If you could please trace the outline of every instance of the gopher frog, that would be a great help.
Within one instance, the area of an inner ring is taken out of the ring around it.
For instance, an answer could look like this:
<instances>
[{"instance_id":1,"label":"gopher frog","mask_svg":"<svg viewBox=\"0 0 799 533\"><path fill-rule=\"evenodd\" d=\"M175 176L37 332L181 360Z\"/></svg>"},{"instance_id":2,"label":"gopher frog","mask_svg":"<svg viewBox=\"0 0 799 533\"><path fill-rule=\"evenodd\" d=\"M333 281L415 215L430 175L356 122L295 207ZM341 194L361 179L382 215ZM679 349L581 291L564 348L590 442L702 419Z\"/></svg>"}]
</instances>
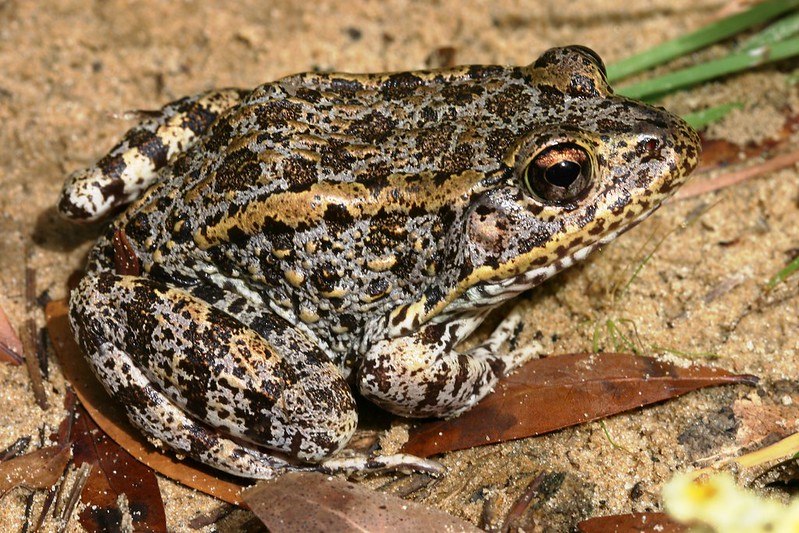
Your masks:
<instances>
[{"instance_id":1,"label":"gopher frog","mask_svg":"<svg viewBox=\"0 0 799 533\"><path fill-rule=\"evenodd\" d=\"M665 111L612 94L601 60L590 50L577 46L549 50L528 67L470 66L439 70L377 74L308 73L290 76L251 90L219 90L181 99L151 114L93 167L68 177L58 207L70 219L90 221L132 201L90 253L87 274L70 296L71 326L99 380L145 434L209 465L242 476L268 478L289 470L366 470L405 465L433 469L432 464L404 456L359 456L340 453L356 428L357 414L351 387L387 411L410 417L448 417L468 409L490 392L499 378L532 357L532 350L499 350L520 318L512 313L483 344L464 352L456 349L497 305L542 282L646 217L686 179L700 157L697 134L681 120ZM122 275L116 268L121 242L140 268Z\"/></svg>"}]
</instances>

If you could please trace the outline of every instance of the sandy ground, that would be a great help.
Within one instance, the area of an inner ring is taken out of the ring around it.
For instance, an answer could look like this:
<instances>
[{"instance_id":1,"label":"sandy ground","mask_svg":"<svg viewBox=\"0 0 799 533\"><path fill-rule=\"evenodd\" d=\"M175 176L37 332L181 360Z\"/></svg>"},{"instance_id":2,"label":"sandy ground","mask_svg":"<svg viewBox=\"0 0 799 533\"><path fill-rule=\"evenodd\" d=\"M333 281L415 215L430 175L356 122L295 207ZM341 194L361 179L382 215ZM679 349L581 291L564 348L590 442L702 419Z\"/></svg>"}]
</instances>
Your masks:
<instances>
[{"instance_id":1,"label":"sandy ground","mask_svg":"<svg viewBox=\"0 0 799 533\"><path fill-rule=\"evenodd\" d=\"M17 326L24 321L24 268L36 269L36 293L63 298L67 276L80 266L99 228L75 227L58 219L53 208L64 174L94 162L131 124L114 116L131 109L152 109L181 96L220 86L250 87L286 74L312 69L352 71L408 70L425 67L429 56L442 47L453 47L457 63L529 63L548 47L579 42L594 48L609 62L703 25L726 4L720 0L658 0L644 4L580 0L435 2L396 0L384 2L260 2L60 1L0 2L0 213L0 304ZM539 332L548 354L590 350L593 324L613 317L633 320L644 345L719 354L714 364L733 371L757 374L763 379L759 388L741 386L712 389L604 421L615 447L597 422L542 437L455 453L443 458L450 474L434 487L414 493L412 497L479 524L485 507L493 524L499 523L531 479L543 472L563 481L537 500L531 520L550 531L566 530L585 516L659 509L658 487L675 472L737 447L736 436L746 424L733 406L785 407L784 426L796 426L793 402L799 400L796 371L799 358L798 275L764 298L763 283L789 261L799 246L799 196L796 169L789 169L711 195L666 205L657 215L582 264L523 297L529 318L526 336ZM691 92L665 104L681 114L717 101L743 100L747 107L713 129L712 136L739 141L776 135L786 115L796 113L796 93L782 72L768 69ZM52 357L47 388L51 408L44 413L33 402L26 368L0 365L0 383L4 404L0 412L0 448L59 423L65 384ZM213 499L163 480L170 530L183 531L189 519L218 505ZM608 292L620 280L618 272L640 261L642 245L666 239L621 300L613 304ZM5 530L20 530L27 491L16 490L4 497L0 518ZM707 212L683 230L680 225L703 207ZM388 480L378 477L367 484L381 486Z\"/></svg>"}]
</instances>

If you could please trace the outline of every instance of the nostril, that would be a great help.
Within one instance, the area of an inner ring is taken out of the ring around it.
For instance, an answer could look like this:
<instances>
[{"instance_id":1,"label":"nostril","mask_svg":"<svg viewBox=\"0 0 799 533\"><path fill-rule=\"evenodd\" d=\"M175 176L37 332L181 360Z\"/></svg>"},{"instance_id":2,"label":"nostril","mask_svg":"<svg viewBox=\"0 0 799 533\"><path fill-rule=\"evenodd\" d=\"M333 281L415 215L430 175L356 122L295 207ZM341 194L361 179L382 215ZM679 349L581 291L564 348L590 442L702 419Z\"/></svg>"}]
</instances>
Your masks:
<instances>
[{"instance_id":1,"label":"nostril","mask_svg":"<svg viewBox=\"0 0 799 533\"><path fill-rule=\"evenodd\" d=\"M654 138L650 138L642 141L644 151L649 152L653 152L658 149L660 143L659 143L658 139Z\"/></svg>"},{"instance_id":2,"label":"nostril","mask_svg":"<svg viewBox=\"0 0 799 533\"><path fill-rule=\"evenodd\" d=\"M657 137L645 136L637 143L636 150L637 155L641 158L642 161L646 161L659 156L662 146L661 141Z\"/></svg>"}]
</instances>

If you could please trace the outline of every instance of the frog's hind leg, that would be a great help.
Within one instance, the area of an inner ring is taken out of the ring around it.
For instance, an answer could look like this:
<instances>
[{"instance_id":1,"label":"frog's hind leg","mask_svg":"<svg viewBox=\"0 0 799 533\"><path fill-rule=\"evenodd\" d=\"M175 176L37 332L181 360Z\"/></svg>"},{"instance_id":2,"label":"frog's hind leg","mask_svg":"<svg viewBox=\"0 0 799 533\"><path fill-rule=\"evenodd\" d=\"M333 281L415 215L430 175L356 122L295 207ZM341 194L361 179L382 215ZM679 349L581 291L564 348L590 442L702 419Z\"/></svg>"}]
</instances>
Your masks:
<instances>
[{"instance_id":1,"label":"frog's hind leg","mask_svg":"<svg viewBox=\"0 0 799 533\"><path fill-rule=\"evenodd\" d=\"M279 316L265 312L257 319L259 332L201 298L149 279L103 272L85 277L71 295L69 321L99 380L125 409L130 420L147 434L196 459L221 470L245 477L268 478L290 470L370 470L403 466L403 456L383 458L335 457L349 440L357 423L355 404L347 383L322 351Z\"/></svg>"},{"instance_id":2,"label":"frog's hind leg","mask_svg":"<svg viewBox=\"0 0 799 533\"><path fill-rule=\"evenodd\" d=\"M355 403L346 382L321 351L299 335L285 340L303 351L286 355L240 321L186 292L146 278L100 273L84 277L70 297L70 322L78 340L99 379L122 405L133 423L174 448L218 468L248 477L273 477L276 471L294 468L290 463L317 462L337 452L349 441L357 422ZM275 322L269 327L286 328L288 324Z\"/></svg>"},{"instance_id":3,"label":"frog's hind leg","mask_svg":"<svg viewBox=\"0 0 799 533\"><path fill-rule=\"evenodd\" d=\"M151 441L157 446L167 443L170 447L199 461L231 474L253 478L270 479L284 472L302 469L298 465L274 452L260 450L249 444L221 436L218 432L189 416L153 385L139 368L128 363L128 355L111 343L104 343L97 346L92 367L103 380L114 397L123 401L122 405L130 421L147 435L156 439Z\"/></svg>"},{"instance_id":4,"label":"frog's hind leg","mask_svg":"<svg viewBox=\"0 0 799 533\"><path fill-rule=\"evenodd\" d=\"M82 222L88 222L100 218L116 207L134 200L157 179L158 171L188 149L202 136L221 113L240 102L246 92L236 89L227 89L207 92L191 97L187 97L168 104L158 111L141 113L146 119L128 131L120 142L92 167L72 173L65 182L58 204L59 212L67 218Z\"/></svg>"}]
</instances>

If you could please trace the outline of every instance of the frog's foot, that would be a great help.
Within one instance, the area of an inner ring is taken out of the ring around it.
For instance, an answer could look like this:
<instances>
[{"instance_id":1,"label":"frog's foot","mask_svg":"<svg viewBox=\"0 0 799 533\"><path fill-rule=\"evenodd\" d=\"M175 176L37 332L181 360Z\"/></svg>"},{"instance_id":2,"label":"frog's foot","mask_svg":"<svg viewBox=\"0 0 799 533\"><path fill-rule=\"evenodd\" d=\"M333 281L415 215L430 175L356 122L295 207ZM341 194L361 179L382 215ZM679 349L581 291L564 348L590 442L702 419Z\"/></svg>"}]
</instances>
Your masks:
<instances>
[{"instance_id":1,"label":"frog's foot","mask_svg":"<svg viewBox=\"0 0 799 533\"><path fill-rule=\"evenodd\" d=\"M540 354L542 349L541 344L536 341L530 342L520 347L514 344L523 323L524 316L520 305L516 305L500 323L485 342L467 352L474 357L488 359L495 357L501 359L504 366L503 375L507 375L517 368L535 358ZM506 353L501 352L501 348L507 341L509 345Z\"/></svg>"},{"instance_id":2,"label":"frog's foot","mask_svg":"<svg viewBox=\"0 0 799 533\"><path fill-rule=\"evenodd\" d=\"M301 463L318 463L338 453L349 440L357 424L356 406L348 385L324 353L285 320L267 312L259 318L260 334L231 316L184 291L144 278L101 273L85 277L71 295L70 314L71 325L97 376L114 398L123 404L132 423L173 448L217 468L243 476L272 477L276 472L309 468Z\"/></svg>"},{"instance_id":3,"label":"frog's foot","mask_svg":"<svg viewBox=\"0 0 799 533\"><path fill-rule=\"evenodd\" d=\"M178 155L187 151L210 126L223 111L239 103L245 92L233 88L208 92L175 101L156 112L141 113L148 118L128 131L118 144L92 167L78 171L69 176L64 184L58 204L59 211L64 217L81 222L89 222L100 218L116 207L134 200L157 179L158 171L174 160Z\"/></svg>"},{"instance_id":4,"label":"frog's foot","mask_svg":"<svg viewBox=\"0 0 799 533\"><path fill-rule=\"evenodd\" d=\"M403 416L416 417L453 417L469 409L493 390L500 377L535 357L539 351L535 346L512 350L505 354L500 351L501 346L515 335L522 318L521 312L514 310L496 329L484 343L466 352L458 352L453 347L474 329L483 316L467 317L444 323L427 325L408 336L388 339L375 343L365 355L357 376L358 385L363 395L386 410Z\"/></svg>"}]
</instances>

